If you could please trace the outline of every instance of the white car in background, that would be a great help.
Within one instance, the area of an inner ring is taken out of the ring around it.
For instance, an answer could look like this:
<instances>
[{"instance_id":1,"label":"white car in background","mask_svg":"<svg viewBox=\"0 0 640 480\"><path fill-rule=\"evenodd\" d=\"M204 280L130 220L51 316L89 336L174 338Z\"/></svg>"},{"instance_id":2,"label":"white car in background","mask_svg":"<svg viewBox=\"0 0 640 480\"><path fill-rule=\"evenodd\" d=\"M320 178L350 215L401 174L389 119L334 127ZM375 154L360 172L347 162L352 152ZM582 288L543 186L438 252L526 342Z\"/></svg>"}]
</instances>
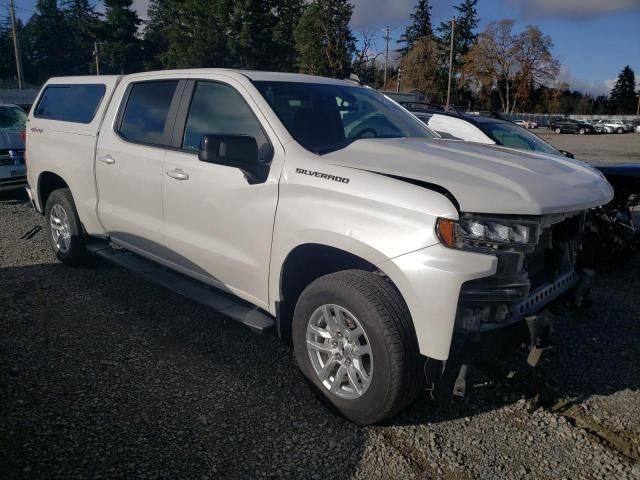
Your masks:
<instances>
[{"instance_id":1,"label":"white car in background","mask_svg":"<svg viewBox=\"0 0 640 480\"><path fill-rule=\"evenodd\" d=\"M621 120L604 120L603 123L606 126L611 128L614 132L619 134L628 132L629 130L628 126Z\"/></svg>"},{"instance_id":2,"label":"white car in background","mask_svg":"<svg viewBox=\"0 0 640 480\"><path fill-rule=\"evenodd\" d=\"M538 128L538 125L539 126L537 122L532 120L516 120L512 123L514 123L524 128L533 129Z\"/></svg>"}]
</instances>

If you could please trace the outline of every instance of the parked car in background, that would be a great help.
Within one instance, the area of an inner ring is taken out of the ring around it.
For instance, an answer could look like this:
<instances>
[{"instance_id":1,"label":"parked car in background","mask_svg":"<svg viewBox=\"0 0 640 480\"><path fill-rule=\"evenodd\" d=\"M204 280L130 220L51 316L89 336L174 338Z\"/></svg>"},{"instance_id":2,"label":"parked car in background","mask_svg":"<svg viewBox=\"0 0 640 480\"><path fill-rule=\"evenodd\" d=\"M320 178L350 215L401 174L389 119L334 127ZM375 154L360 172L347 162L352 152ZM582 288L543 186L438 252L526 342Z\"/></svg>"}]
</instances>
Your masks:
<instances>
[{"instance_id":1,"label":"parked car in background","mask_svg":"<svg viewBox=\"0 0 640 480\"><path fill-rule=\"evenodd\" d=\"M548 341L549 315L536 315L559 295L585 284L587 276L575 264L587 210L609 202L614 192L604 178L587 164L551 155L532 163L528 152L444 140L395 102L376 91L345 81L305 75L220 69L193 69L125 75L52 78L44 85L29 116L27 135L29 195L37 211L45 215L46 232L53 252L62 263L82 264L91 251L198 301L258 331L273 329L292 342L297 364L316 389L347 417L360 424L376 423L406 408L421 392L435 387L457 340L475 350L482 333L526 321L532 333L528 362L537 365ZM466 368L460 367L455 391L464 391Z\"/></svg>"},{"instance_id":2,"label":"parked car in background","mask_svg":"<svg viewBox=\"0 0 640 480\"><path fill-rule=\"evenodd\" d=\"M584 134L590 134L595 132L594 128L587 123L572 119L562 119L553 121L549 127L556 133L575 133L583 135Z\"/></svg>"},{"instance_id":3,"label":"parked car in background","mask_svg":"<svg viewBox=\"0 0 640 480\"><path fill-rule=\"evenodd\" d=\"M594 133L598 133L598 134L602 133L606 133L605 131L605 127L597 122L595 122L591 120L579 120L589 125L594 129Z\"/></svg>"},{"instance_id":4,"label":"parked car in background","mask_svg":"<svg viewBox=\"0 0 640 480\"><path fill-rule=\"evenodd\" d=\"M593 124L600 127L603 131L605 133L609 134L616 133L616 129L614 126L608 125L606 120L598 119L599 120L595 120L591 123Z\"/></svg>"},{"instance_id":5,"label":"parked car in background","mask_svg":"<svg viewBox=\"0 0 640 480\"><path fill-rule=\"evenodd\" d=\"M621 134L630 131L629 126L628 126L621 120L602 120L602 122L605 126L609 127L615 131L615 133Z\"/></svg>"},{"instance_id":6,"label":"parked car in background","mask_svg":"<svg viewBox=\"0 0 640 480\"><path fill-rule=\"evenodd\" d=\"M0 192L23 189L26 185L26 170L24 158L25 142L25 130L27 115L22 109L15 105L5 104L0 104Z\"/></svg>"},{"instance_id":7,"label":"parked car in background","mask_svg":"<svg viewBox=\"0 0 640 480\"><path fill-rule=\"evenodd\" d=\"M514 123L524 128L531 129L533 129L538 128L538 124L536 121L530 120L516 120L512 123Z\"/></svg>"},{"instance_id":8,"label":"parked car in background","mask_svg":"<svg viewBox=\"0 0 640 480\"><path fill-rule=\"evenodd\" d=\"M633 220L631 209L640 205L640 164L617 164L609 162L592 165L601 172L614 188L614 198L606 205L591 210L587 219L589 226L585 238L583 262L591 266L599 263L622 251L637 250L640 239L640 234ZM429 127L445 138L457 138L461 140L536 152L540 154L562 156L575 158L570 152L559 150L536 135L507 121L479 116L468 116L450 112L436 112L429 114L421 112Z\"/></svg>"}]
</instances>

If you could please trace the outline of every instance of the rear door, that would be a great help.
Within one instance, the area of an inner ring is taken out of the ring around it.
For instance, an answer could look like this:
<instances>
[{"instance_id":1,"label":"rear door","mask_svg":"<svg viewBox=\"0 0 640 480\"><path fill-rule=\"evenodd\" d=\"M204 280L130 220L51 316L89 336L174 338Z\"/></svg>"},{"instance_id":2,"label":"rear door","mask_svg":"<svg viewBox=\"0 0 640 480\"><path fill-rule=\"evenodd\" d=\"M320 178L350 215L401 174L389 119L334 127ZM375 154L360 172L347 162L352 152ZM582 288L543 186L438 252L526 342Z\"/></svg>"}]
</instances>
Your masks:
<instances>
[{"instance_id":1,"label":"rear door","mask_svg":"<svg viewBox=\"0 0 640 480\"><path fill-rule=\"evenodd\" d=\"M186 85L174 135L174 149L167 152L162 181L166 245L174 255L172 260L185 272L208 283L230 291L264 308L268 306L268 276L273 225L278 197L278 182L284 153L273 132L243 85L230 77L211 75L204 79L195 78ZM259 181L249 178L238 168L203 162L198 159L198 147L204 134L241 134L255 137L260 150L261 161L271 163L268 177Z\"/></svg>"},{"instance_id":2,"label":"rear door","mask_svg":"<svg viewBox=\"0 0 640 480\"><path fill-rule=\"evenodd\" d=\"M163 238L163 213L161 192L164 160L171 137L177 108L184 82L176 76L167 75L153 78L144 77L131 80L122 85L117 91L107 116L112 122L104 126L100 134L96 155L96 175L98 190L98 215L103 226L112 239L130 249L149 256L164 257Z\"/></svg>"}]
</instances>

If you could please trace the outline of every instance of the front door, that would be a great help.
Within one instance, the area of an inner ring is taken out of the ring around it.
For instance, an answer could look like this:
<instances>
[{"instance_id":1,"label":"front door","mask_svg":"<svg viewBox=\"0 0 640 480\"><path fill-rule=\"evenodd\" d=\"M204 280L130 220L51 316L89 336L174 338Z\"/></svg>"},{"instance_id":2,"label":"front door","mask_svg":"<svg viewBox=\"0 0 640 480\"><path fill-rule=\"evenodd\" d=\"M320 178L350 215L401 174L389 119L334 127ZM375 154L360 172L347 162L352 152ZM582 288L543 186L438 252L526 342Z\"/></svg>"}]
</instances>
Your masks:
<instances>
[{"instance_id":1,"label":"front door","mask_svg":"<svg viewBox=\"0 0 640 480\"><path fill-rule=\"evenodd\" d=\"M177 120L173 144L180 147L167 152L162 179L166 245L176 254L172 261L190 274L204 281L229 291L265 308L268 304L268 278L272 233L278 196L278 167L282 163L283 151L277 144L274 136L243 87L226 78L225 83L211 80L193 80L188 83L183 94L183 121ZM256 138L259 147L261 161L272 163L268 177L259 181L249 178L238 168L205 162L198 159L198 150L201 138L206 134L244 134Z\"/></svg>"}]
</instances>

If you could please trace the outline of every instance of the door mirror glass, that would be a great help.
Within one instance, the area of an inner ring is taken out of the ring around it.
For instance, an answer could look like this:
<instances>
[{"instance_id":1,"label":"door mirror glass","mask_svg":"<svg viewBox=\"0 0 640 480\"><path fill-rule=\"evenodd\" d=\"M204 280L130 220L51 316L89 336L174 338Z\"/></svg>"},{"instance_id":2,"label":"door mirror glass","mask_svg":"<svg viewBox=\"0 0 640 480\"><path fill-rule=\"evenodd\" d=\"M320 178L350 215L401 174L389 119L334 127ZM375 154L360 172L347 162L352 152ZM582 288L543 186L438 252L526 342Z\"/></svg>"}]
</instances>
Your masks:
<instances>
[{"instance_id":1,"label":"door mirror glass","mask_svg":"<svg viewBox=\"0 0 640 480\"><path fill-rule=\"evenodd\" d=\"M239 166L258 163L258 148L256 138L246 135L237 135L209 134L203 136L200 142L199 154L198 156L201 161L226 165Z\"/></svg>"}]
</instances>

